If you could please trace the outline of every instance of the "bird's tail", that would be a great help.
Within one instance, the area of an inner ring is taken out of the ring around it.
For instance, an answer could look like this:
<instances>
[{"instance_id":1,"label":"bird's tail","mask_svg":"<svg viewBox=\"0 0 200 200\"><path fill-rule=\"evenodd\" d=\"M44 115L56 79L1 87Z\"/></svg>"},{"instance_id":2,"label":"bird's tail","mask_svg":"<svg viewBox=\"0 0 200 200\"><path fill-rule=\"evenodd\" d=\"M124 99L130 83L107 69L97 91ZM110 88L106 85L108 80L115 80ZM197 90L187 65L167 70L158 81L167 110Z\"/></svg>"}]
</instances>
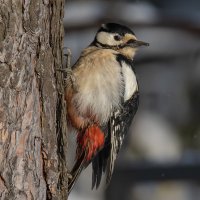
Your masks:
<instances>
[{"instance_id":1,"label":"bird's tail","mask_svg":"<svg viewBox=\"0 0 200 200\"><path fill-rule=\"evenodd\" d=\"M78 178L84 167L85 155L84 151L82 154L75 164L70 174L71 174L71 179L69 180L68 189L68 193L70 193L75 183Z\"/></svg>"}]
</instances>

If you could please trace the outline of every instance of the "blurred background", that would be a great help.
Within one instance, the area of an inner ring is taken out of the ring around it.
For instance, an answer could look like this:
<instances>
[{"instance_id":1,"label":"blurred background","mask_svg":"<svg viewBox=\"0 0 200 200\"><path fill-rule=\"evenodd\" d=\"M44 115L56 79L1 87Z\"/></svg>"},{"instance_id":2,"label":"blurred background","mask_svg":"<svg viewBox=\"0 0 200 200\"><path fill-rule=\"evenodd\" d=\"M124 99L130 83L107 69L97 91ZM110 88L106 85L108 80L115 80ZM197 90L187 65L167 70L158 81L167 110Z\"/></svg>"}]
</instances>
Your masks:
<instances>
[{"instance_id":1,"label":"blurred background","mask_svg":"<svg viewBox=\"0 0 200 200\"><path fill-rule=\"evenodd\" d=\"M65 28L65 36L64 45L72 50L72 64L76 61L82 49L89 45L93 39L96 32L101 23L112 22L121 23L130 27L135 33L138 39L145 41L150 43L150 47L142 49L139 51L134 61L137 75L140 87L140 103L139 110L133 122L125 142L117 160L111 184L107 188L103 180L100 188L97 190L91 190L91 184L92 174L90 166L83 172L74 189L69 196L69 200L74 200L78 199L87 200L194 200L200 200L200 0L136 0L123 1L111 0L104 1L98 0L66 0L64 24ZM74 160L74 155L70 152L74 151L75 135L70 135L70 144L71 148L68 152L70 158L69 167L72 167Z\"/></svg>"}]
</instances>

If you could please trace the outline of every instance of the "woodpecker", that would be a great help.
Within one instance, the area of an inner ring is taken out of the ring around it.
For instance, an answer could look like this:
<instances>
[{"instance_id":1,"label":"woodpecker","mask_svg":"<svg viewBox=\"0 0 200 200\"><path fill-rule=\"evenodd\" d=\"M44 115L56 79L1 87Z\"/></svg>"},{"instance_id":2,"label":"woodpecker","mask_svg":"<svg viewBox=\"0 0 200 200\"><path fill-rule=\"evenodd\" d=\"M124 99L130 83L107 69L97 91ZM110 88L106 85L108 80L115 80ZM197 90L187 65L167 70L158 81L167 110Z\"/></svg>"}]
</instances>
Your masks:
<instances>
[{"instance_id":1,"label":"woodpecker","mask_svg":"<svg viewBox=\"0 0 200 200\"><path fill-rule=\"evenodd\" d=\"M113 171L116 158L132 120L138 108L139 100L139 93L137 79L134 71L133 60L138 47L150 45L145 42L137 40L133 31L126 26L114 23L108 23L101 25L92 43L86 48L82 52L79 59L72 67L70 76L67 80L65 92L65 98L67 105L67 117L71 126L77 133L77 140L76 161L74 166L71 171L70 175L68 191L70 192L75 182L82 170L92 163L93 174L92 175L92 188L98 188L101 181L102 174L106 172L106 183L110 182Z\"/></svg>"}]
</instances>

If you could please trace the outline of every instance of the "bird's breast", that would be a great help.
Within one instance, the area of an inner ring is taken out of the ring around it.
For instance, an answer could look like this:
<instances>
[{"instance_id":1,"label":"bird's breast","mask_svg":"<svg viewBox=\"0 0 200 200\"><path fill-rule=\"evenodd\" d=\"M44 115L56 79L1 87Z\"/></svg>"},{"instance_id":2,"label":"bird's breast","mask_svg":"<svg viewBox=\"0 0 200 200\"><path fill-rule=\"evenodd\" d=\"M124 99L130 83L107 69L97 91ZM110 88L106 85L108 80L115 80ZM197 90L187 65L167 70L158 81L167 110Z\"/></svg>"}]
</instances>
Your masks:
<instances>
[{"instance_id":1,"label":"bird's breast","mask_svg":"<svg viewBox=\"0 0 200 200\"><path fill-rule=\"evenodd\" d=\"M114 59L110 59L108 63L106 59L102 59L100 60L96 60L96 62L92 62L92 60L86 64L80 69L74 72L75 78L77 81L78 89L76 93L73 98L73 101L81 115L86 115L90 114L92 118L94 118L98 120L101 125L107 122L114 107L115 108L119 108L121 99L123 95L124 86L123 85L123 79L121 71L121 67L119 63Z\"/></svg>"}]
</instances>

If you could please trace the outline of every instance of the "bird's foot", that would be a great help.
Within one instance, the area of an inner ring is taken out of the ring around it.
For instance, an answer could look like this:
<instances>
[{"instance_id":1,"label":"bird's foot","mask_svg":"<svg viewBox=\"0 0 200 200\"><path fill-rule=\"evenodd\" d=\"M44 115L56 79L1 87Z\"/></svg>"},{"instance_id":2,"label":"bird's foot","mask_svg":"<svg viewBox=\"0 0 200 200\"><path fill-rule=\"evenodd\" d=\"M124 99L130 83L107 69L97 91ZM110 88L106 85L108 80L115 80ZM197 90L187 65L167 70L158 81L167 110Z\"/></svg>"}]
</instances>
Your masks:
<instances>
[{"instance_id":1,"label":"bird's foot","mask_svg":"<svg viewBox=\"0 0 200 200\"><path fill-rule=\"evenodd\" d=\"M62 73L63 73L64 79L64 83L65 87L68 83L71 83L73 85L75 81L75 79L72 72L71 65L71 50L69 48L65 47L62 49L66 49L66 51L64 50L65 51L64 56L66 56L66 60L63 62L67 64L62 65L66 67L57 68L56 71L58 71Z\"/></svg>"},{"instance_id":2,"label":"bird's foot","mask_svg":"<svg viewBox=\"0 0 200 200\"><path fill-rule=\"evenodd\" d=\"M68 180L69 178L71 180L73 177L71 173L67 173Z\"/></svg>"},{"instance_id":3,"label":"bird's foot","mask_svg":"<svg viewBox=\"0 0 200 200\"><path fill-rule=\"evenodd\" d=\"M71 51L68 47L64 47L65 50L66 48L66 53L65 51L64 56L66 56L67 57L66 62L66 68L70 68L71 64L71 55L72 55Z\"/></svg>"}]
</instances>

